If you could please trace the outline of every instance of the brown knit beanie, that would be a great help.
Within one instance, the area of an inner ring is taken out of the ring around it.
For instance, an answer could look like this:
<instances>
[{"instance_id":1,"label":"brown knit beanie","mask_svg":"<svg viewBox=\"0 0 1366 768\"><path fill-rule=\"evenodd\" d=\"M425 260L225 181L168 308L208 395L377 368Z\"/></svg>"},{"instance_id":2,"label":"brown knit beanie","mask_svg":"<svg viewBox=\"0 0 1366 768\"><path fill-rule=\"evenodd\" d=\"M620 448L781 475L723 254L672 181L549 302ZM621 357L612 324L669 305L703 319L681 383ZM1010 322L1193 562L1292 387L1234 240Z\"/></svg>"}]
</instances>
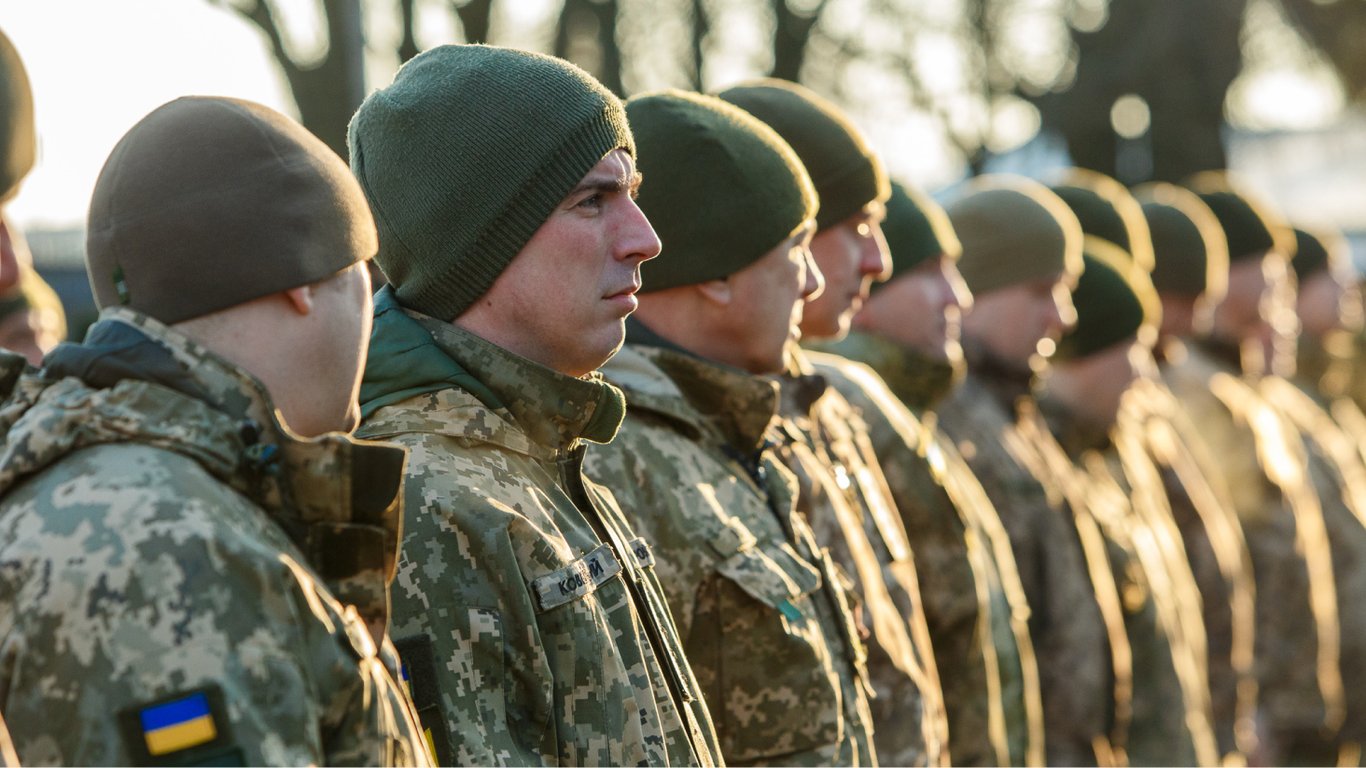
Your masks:
<instances>
[{"instance_id":1,"label":"brown knit beanie","mask_svg":"<svg viewBox=\"0 0 1366 768\"><path fill-rule=\"evenodd\" d=\"M125 305L170 325L284 290L320 281L355 263L372 257L378 248L374 224L361 192L343 160L296 121L258 103L219 97L183 97L158 108L137 123L116 145L97 180L88 216L87 269L97 306Z\"/></svg>"},{"instance_id":2,"label":"brown knit beanie","mask_svg":"<svg viewBox=\"0 0 1366 768\"><path fill-rule=\"evenodd\" d=\"M1083 234L1077 218L1063 201L1041 184L1022 177L1003 175L990 175L976 178L967 184L961 196L945 207L962 247L958 268L974 295L982 295L997 289L1062 273L1074 276L1081 275Z\"/></svg>"},{"instance_id":3,"label":"brown knit beanie","mask_svg":"<svg viewBox=\"0 0 1366 768\"><path fill-rule=\"evenodd\" d=\"M14 195L20 183L35 164L37 151L36 133L32 92L26 71L16 49L6 35L0 30L0 204Z\"/></svg>"}]
</instances>

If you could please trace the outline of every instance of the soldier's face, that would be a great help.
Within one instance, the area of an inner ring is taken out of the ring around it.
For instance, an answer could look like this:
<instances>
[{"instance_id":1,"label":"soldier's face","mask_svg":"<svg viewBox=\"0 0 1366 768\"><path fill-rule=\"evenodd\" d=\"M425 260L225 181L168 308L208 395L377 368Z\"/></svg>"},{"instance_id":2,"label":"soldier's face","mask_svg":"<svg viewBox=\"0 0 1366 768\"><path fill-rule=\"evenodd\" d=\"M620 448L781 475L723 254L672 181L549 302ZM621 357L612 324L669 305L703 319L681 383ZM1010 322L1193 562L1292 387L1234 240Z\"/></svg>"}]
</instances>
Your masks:
<instances>
[{"instance_id":1,"label":"soldier's face","mask_svg":"<svg viewBox=\"0 0 1366 768\"><path fill-rule=\"evenodd\" d=\"M457 324L517 354L570 376L582 376L598 368L619 349L624 339L624 320L638 306L635 294L640 286L640 263L659 254L661 242L633 198L640 182L632 156L618 148L599 161L552 213L479 301L455 320Z\"/></svg>"},{"instance_id":2,"label":"soldier's face","mask_svg":"<svg viewBox=\"0 0 1366 768\"><path fill-rule=\"evenodd\" d=\"M897 272L889 283L870 296L852 322L855 328L876 334L933 358L952 362L961 358L960 340L962 316L972 305L972 296L957 268L955 260L942 254L938 257L925 260L904 274Z\"/></svg>"},{"instance_id":3,"label":"soldier's face","mask_svg":"<svg viewBox=\"0 0 1366 768\"><path fill-rule=\"evenodd\" d=\"M727 361L754 374L778 373L783 369L784 351L787 344L800 338L807 297L817 296L822 289L821 275L812 258L809 248L812 226L787 239L757 261L725 279L729 287L728 324L736 333L732 345L738 352Z\"/></svg>"},{"instance_id":4,"label":"soldier's face","mask_svg":"<svg viewBox=\"0 0 1366 768\"><path fill-rule=\"evenodd\" d=\"M1056 349L1056 345L1063 333L1076 322L1076 313L1071 300L1071 281L1060 275L1007 286L975 297L973 307L964 320L964 332L982 344L995 356L1005 362L1037 369Z\"/></svg>"},{"instance_id":5,"label":"soldier's face","mask_svg":"<svg viewBox=\"0 0 1366 768\"><path fill-rule=\"evenodd\" d=\"M1341 279L1328 270L1322 270L1307 277L1299 286L1297 309L1303 332L1310 336L1318 338L1340 329L1356 331L1361 326L1362 310L1361 292L1353 279Z\"/></svg>"},{"instance_id":6,"label":"soldier's face","mask_svg":"<svg viewBox=\"0 0 1366 768\"><path fill-rule=\"evenodd\" d=\"M873 280L887 277L890 270L888 250L880 224L886 213L881 203L871 203L856 214L819 232L811 242L812 257L824 278L825 287L818 297L806 305L801 331L805 337L815 339L839 338L847 334L853 317L867 299Z\"/></svg>"}]
</instances>

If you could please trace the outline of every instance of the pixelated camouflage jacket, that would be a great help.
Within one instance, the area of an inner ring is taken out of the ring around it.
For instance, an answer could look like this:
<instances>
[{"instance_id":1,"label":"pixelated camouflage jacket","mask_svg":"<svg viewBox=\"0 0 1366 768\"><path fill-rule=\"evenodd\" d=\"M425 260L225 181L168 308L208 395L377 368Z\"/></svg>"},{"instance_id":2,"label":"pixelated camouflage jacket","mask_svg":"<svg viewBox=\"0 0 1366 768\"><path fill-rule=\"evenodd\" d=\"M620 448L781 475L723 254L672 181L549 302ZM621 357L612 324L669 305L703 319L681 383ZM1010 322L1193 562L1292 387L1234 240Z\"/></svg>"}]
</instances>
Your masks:
<instances>
[{"instance_id":1,"label":"pixelated camouflage jacket","mask_svg":"<svg viewBox=\"0 0 1366 768\"><path fill-rule=\"evenodd\" d=\"M1244 760L1254 752L1257 687L1254 667L1255 589L1250 553L1224 479L1206 444L1173 394L1162 381L1145 376L1136 381L1122 399L1112 434L1116 451L1135 470L1155 473L1146 483L1160 486L1166 494L1153 494L1149 504L1158 509L1164 503L1176 527L1200 598L1199 607L1206 638L1207 672L1212 724L1222 760Z\"/></svg>"},{"instance_id":2,"label":"pixelated camouflage jacket","mask_svg":"<svg viewBox=\"0 0 1366 768\"><path fill-rule=\"evenodd\" d=\"M1220 466L1251 555L1255 585L1255 663L1259 694L1258 723L1260 761L1281 764L1308 750L1310 759L1320 759L1319 749L1325 736L1337 733L1343 716L1343 688L1338 662L1339 624L1330 544L1317 492L1310 481L1304 446L1290 423L1241 378L1240 371L1201 348L1172 341L1164 346L1160 370L1164 382L1179 400Z\"/></svg>"},{"instance_id":3,"label":"pixelated camouflage jacket","mask_svg":"<svg viewBox=\"0 0 1366 768\"><path fill-rule=\"evenodd\" d=\"M1339 664L1344 688L1344 718L1340 734L1345 749L1358 754L1366 734L1366 524L1366 468L1360 454L1360 442L1339 425L1327 409L1329 399L1306 389L1304 384L1273 376L1258 381L1259 389L1265 400L1275 406L1297 429L1304 445L1310 476L1318 493L1331 550L1339 620Z\"/></svg>"},{"instance_id":4,"label":"pixelated camouflage jacket","mask_svg":"<svg viewBox=\"0 0 1366 768\"><path fill-rule=\"evenodd\" d=\"M1006 386L1004 373L986 377L991 370L979 355L960 384L936 409L939 426L954 443L994 505L1007 532L1030 609L1029 626L1040 674L1046 763L1050 765L1085 765L1111 762L1109 735L1119 707L1109 649L1109 639L1074 525L1060 486L1041 484L1020 460L1024 447L1013 432L1015 396L1025 394L1028 385Z\"/></svg>"},{"instance_id":5,"label":"pixelated camouflage jacket","mask_svg":"<svg viewBox=\"0 0 1366 768\"><path fill-rule=\"evenodd\" d=\"M797 507L810 522L818 540L851 580L870 630L869 676L876 695L872 703L878 760L895 765L947 762L947 719L910 543L872 448L867 429L837 389L812 367L804 350L790 344L788 372L777 378L780 386L779 420L775 431L777 455L799 480ZM919 723L919 729L906 726L908 722Z\"/></svg>"},{"instance_id":6,"label":"pixelated camouflage jacket","mask_svg":"<svg viewBox=\"0 0 1366 768\"><path fill-rule=\"evenodd\" d=\"M587 474L610 489L654 549L659 573L695 673L713 713L727 764L868 765L873 763L871 715L861 680L866 659L845 594L830 562L802 517L794 513L795 479L768 451L766 432L778 405L774 383L657 345L628 344L601 372L627 394L628 414L615 440L588 452Z\"/></svg>"},{"instance_id":7,"label":"pixelated camouflage jacket","mask_svg":"<svg viewBox=\"0 0 1366 768\"><path fill-rule=\"evenodd\" d=\"M391 439L409 448L404 543L394 595L394 636L401 652L414 648L409 664L417 707L425 727L444 734L455 763L491 765L586 764L642 765L711 764L720 760L715 734L653 569L649 545L634 535L608 491L582 478L586 441L609 442L625 414L621 392L595 376L577 379L558 374L449 324L402 308L388 286L377 294L370 355L362 387L363 435Z\"/></svg>"},{"instance_id":8,"label":"pixelated camouflage jacket","mask_svg":"<svg viewBox=\"0 0 1366 768\"><path fill-rule=\"evenodd\" d=\"M812 353L811 358L818 371L837 367L844 375L829 377L867 424L875 453L916 552L920 585L949 720L950 758L954 765L1041 765L1043 761L1042 716L1037 664L1028 630L1029 610L1007 534L992 503L927 409L950 391L957 382L953 365L931 360L904 346L863 333L851 332L845 339L818 347L863 362Z\"/></svg>"},{"instance_id":9,"label":"pixelated camouflage jacket","mask_svg":"<svg viewBox=\"0 0 1366 768\"><path fill-rule=\"evenodd\" d=\"M25 764L146 764L238 759L250 764L431 764L410 703L398 685L392 646L377 646L366 625L383 629L386 591L397 543L403 452L395 447L360 443L337 433L306 441L284 429L260 382L176 332L128 309L107 309L81 345L65 344L48 357L44 371L23 376L0 407L0 427L6 435L0 466L0 704Z\"/></svg>"},{"instance_id":10,"label":"pixelated camouflage jacket","mask_svg":"<svg viewBox=\"0 0 1366 768\"><path fill-rule=\"evenodd\" d=\"M1092 517L1105 540L1110 569L1122 610L1132 669L1132 712L1123 747L1132 765L1213 765L1219 755L1210 722L1206 644L1197 588L1158 473L1144 453L1131 450L1129 435L1089 422L1044 393L1029 423L1022 419L1021 430L1057 474L1074 473L1072 507Z\"/></svg>"}]
</instances>

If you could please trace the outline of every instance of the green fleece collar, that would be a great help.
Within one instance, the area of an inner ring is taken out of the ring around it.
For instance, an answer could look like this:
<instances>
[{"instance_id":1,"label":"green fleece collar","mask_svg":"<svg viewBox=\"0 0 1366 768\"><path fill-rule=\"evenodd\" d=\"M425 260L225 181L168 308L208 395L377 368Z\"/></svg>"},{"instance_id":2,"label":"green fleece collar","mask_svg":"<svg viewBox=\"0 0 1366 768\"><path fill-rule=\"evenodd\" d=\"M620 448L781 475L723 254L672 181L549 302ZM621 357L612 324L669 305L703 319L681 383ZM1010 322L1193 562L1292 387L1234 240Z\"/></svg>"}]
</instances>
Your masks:
<instances>
[{"instance_id":1,"label":"green fleece collar","mask_svg":"<svg viewBox=\"0 0 1366 768\"><path fill-rule=\"evenodd\" d=\"M493 411L503 411L537 444L559 450L571 448L578 439L607 444L614 437L625 414L625 396L595 373L583 378L569 377L515 354L457 326L402 307L388 285L376 297L372 341L361 393L362 412L367 418L382 407L419 395L454 388L467 392Z\"/></svg>"}]
</instances>

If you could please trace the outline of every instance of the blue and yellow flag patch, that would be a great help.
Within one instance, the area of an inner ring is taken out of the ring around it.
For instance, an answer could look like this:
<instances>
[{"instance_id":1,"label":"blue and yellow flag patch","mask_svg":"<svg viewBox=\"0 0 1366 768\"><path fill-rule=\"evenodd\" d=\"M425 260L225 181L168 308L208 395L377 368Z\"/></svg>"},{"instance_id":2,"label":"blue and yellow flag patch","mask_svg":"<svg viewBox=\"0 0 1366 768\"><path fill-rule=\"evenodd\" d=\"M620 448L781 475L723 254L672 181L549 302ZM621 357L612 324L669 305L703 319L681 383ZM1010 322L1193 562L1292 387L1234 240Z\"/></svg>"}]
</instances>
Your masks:
<instances>
[{"instance_id":1,"label":"blue and yellow flag patch","mask_svg":"<svg viewBox=\"0 0 1366 768\"><path fill-rule=\"evenodd\" d=\"M241 753L230 743L228 722L219 686L212 686L181 692L174 695L124 709L120 714L123 736L134 763L140 765L168 765L225 764L241 759Z\"/></svg>"}]
</instances>

